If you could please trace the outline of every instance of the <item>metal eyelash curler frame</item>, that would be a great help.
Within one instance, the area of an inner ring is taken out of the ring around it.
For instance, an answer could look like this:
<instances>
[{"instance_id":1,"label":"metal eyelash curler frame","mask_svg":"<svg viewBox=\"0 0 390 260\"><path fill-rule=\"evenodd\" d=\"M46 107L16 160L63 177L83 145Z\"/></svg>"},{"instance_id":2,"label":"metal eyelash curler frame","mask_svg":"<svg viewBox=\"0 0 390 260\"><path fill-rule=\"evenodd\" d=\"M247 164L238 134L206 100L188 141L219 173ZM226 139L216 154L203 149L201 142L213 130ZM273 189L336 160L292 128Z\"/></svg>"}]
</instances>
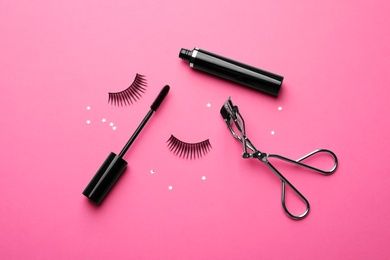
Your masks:
<instances>
[{"instance_id":1,"label":"metal eyelash curler frame","mask_svg":"<svg viewBox=\"0 0 390 260\"><path fill-rule=\"evenodd\" d=\"M293 160L276 154L270 154L264 153L255 148L255 147L246 135L245 125L244 120L239 112L238 107L233 105L230 96L222 107L220 112L234 138L235 138L242 143L244 152L241 154L244 159L252 158L257 159L266 164L272 171L282 182L282 189L281 200L284 212L291 218L295 220L299 220L305 218L308 214L310 209L310 205L307 199L268 161L268 158L274 158L278 159L307 168L323 175L329 175L335 172L338 165L338 160L336 156L332 151L325 149L318 149L308 154L297 160ZM306 205L306 209L304 213L298 216L291 213L287 208L285 201L285 185L288 185ZM332 156L334 160L334 164L333 168L327 171L313 167L301 162L319 153L326 153ZM239 132L238 135L233 129L233 123ZM247 152L249 148L252 153Z\"/></svg>"}]
</instances>

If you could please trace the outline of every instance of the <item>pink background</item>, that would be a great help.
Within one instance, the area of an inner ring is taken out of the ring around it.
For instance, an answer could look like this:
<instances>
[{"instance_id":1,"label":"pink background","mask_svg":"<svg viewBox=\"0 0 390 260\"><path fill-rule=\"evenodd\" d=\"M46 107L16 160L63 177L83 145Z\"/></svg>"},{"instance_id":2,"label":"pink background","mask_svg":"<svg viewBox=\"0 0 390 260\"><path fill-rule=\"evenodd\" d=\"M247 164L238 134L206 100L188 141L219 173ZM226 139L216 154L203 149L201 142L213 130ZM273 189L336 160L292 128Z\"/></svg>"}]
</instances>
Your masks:
<instances>
[{"instance_id":1,"label":"pink background","mask_svg":"<svg viewBox=\"0 0 390 260\"><path fill-rule=\"evenodd\" d=\"M1 108L0 193L0 259L333 259L386 259L390 252L389 191L390 171L388 143L389 138L390 58L389 1L229 1L20 1L1 0L0 5L0 104ZM247 123L248 136L261 151L280 154L296 159L317 148L327 148L337 153L340 163L336 173L328 178L302 169L281 164L280 170L310 201L313 210L303 221L293 221L284 214L280 201L280 182L261 162L241 160L241 145L231 137L218 111L229 95L239 107ZM284 76L282 91L277 99L195 71L177 57L181 47L189 49L199 47ZM100 207L93 206L81 193L110 151L118 153L143 118L157 94L166 83L172 88L161 107L153 116L124 158L129 164L125 173ZM147 75L147 92L134 105L120 108L108 105L108 91L120 91L128 87L136 73ZM213 149L199 160L185 160L174 155L168 150L166 142L171 134L186 142L196 142L209 139ZM116 130L108 125L114 123Z\"/></svg>"}]
</instances>

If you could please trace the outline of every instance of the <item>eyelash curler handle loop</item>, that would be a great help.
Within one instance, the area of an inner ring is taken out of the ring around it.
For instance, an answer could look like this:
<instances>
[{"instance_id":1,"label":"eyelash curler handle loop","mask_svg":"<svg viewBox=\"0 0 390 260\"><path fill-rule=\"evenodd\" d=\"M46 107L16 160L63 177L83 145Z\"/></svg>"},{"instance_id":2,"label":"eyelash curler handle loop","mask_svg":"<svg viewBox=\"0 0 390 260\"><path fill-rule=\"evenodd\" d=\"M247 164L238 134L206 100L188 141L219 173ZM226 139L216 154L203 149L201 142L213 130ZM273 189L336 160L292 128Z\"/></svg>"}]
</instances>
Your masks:
<instances>
[{"instance_id":1,"label":"eyelash curler handle loop","mask_svg":"<svg viewBox=\"0 0 390 260\"><path fill-rule=\"evenodd\" d=\"M299 220L305 218L308 214L310 209L310 205L308 201L291 183L268 161L263 162L276 174L281 181L282 183L282 188L281 199L284 212L291 218L295 220ZM285 186L286 184L294 191L299 198L303 201L306 206L306 209L304 213L300 215L295 215L290 212L287 207L285 201Z\"/></svg>"},{"instance_id":2,"label":"eyelash curler handle loop","mask_svg":"<svg viewBox=\"0 0 390 260\"><path fill-rule=\"evenodd\" d=\"M303 167L314 171L324 175L330 175L334 173L338 166L338 159L336 155L332 151L325 149L317 149L306 155L297 160L293 160L280 155L274 154L270 154L269 153L268 158L275 158L289 162ZM319 154L321 153L326 153L330 155L334 160L334 164L332 168L329 170L325 170L302 163L304 160Z\"/></svg>"},{"instance_id":3,"label":"eyelash curler handle loop","mask_svg":"<svg viewBox=\"0 0 390 260\"><path fill-rule=\"evenodd\" d=\"M314 171L324 175L329 175L333 173L336 169L338 165L338 160L336 155L332 151L325 149L318 149L302 157L296 161L279 155L274 154L270 154L266 156L267 157L261 160L276 174L282 183L282 190L281 199L283 208L285 212L289 217L293 219L298 220L305 218L308 214L310 210L310 205L306 198L277 170L266 158L274 158L286 161L290 163L298 165ZM295 215L291 213L288 209L286 205L285 198L285 188L286 184L291 188L304 203L306 205L306 209L304 213L300 215ZM333 167L329 170L325 170L302 163L306 159L318 154L321 153L326 153L330 155L334 159L334 163Z\"/></svg>"}]
</instances>

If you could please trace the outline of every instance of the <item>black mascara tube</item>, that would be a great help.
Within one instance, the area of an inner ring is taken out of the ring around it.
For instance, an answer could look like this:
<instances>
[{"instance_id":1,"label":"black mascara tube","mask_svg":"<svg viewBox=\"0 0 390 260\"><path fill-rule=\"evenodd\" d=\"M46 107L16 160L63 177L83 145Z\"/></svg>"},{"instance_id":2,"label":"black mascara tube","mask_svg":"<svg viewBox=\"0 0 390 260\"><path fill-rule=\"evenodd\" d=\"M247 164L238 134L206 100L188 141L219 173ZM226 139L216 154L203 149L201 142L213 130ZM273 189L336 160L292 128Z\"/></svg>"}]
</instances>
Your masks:
<instances>
[{"instance_id":1,"label":"black mascara tube","mask_svg":"<svg viewBox=\"0 0 390 260\"><path fill-rule=\"evenodd\" d=\"M282 76L263 70L242 63L195 47L192 51L182 48L179 55L180 58L189 62L190 67L234 82L274 96L278 96L283 80L283 76Z\"/></svg>"}]
</instances>

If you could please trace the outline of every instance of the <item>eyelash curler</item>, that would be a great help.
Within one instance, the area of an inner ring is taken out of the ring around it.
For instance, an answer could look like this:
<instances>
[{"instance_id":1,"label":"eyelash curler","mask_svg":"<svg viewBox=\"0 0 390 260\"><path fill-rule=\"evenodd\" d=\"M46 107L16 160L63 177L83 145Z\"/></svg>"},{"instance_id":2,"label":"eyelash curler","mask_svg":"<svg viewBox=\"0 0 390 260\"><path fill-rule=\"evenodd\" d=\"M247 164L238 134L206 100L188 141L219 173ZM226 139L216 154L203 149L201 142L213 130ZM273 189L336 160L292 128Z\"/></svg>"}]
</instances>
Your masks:
<instances>
[{"instance_id":1,"label":"eyelash curler","mask_svg":"<svg viewBox=\"0 0 390 260\"><path fill-rule=\"evenodd\" d=\"M297 160L290 159L280 155L274 154L269 154L262 152L255 148L255 147L246 135L245 125L244 120L239 111L238 107L233 105L230 96L222 107L220 112L227 126L234 138L241 142L243 146L242 158L246 159L250 158L257 159L266 164L281 181L282 187L281 201L284 212L291 218L295 220L299 220L305 218L308 214L310 209L310 205L307 199L268 161L268 158L274 158L298 165L324 175L330 175L335 172L338 165L338 160L336 156L332 151L325 149L318 149L308 154ZM304 203L306 206L305 212L300 215L294 215L288 210L285 201L285 187L287 184ZM330 155L334 160L333 168L329 170L324 170L310 166L301 162L319 153L325 153ZM237 129L238 133L233 130L233 126Z\"/></svg>"}]
</instances>

